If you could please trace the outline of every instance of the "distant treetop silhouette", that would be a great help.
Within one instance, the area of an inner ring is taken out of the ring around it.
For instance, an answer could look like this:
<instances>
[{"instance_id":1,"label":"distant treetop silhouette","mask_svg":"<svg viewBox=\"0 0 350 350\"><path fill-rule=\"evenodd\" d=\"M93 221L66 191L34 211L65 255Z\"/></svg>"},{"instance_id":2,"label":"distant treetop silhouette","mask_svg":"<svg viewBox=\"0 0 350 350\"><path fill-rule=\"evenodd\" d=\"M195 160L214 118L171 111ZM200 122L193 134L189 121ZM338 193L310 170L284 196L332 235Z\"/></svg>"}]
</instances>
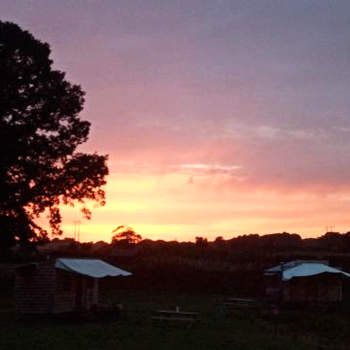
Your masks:
<instances>
[{"instance_id":1,"label":"distant treetop silhouette","mask_svg":"<svg viewBox=\"0 0 350 350\"><path fill-rule=\"evenodd\" d=\"M142 240L142 236L136 233L132 227L122 225L111 231L116 234L112 237L111 245L127 246L131 246L134 245L138 243Z\"/></svg>"}]
</instances>

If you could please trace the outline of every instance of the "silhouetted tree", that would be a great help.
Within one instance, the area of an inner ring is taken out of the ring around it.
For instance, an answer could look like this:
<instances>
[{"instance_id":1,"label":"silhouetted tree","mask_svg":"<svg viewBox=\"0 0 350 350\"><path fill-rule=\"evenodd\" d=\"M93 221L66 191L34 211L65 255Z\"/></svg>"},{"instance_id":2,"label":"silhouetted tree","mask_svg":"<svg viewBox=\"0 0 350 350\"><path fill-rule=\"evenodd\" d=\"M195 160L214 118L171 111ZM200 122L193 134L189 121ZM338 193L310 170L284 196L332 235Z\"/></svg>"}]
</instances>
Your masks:
<instances>
[{"instance_id":1,"label":"silhouetted tree","mask_svg":"<svg viewBox=\"0 0 350 350\"><path fill-rule=\"evenodd\" d=\"M74 205L77 201L82 203L86 200L93 200L102 205L104 204L104 192L101 187L105 184L105 177L108 173L106 162L107 157L102 155L81 153L76 152L77 147L88 140L90 122L79 119L78 114L82 109L84 101L84 93L78 85L74 85L67 81L63 72L52 69L52 61L49 57L50 53L49 44L41 42L15 24L0 21L0 244L12 245L17 239L24 242L47 236L47 232L34 222L43 212L47 213L52 234L60 234L61 217L59 208L60 204ZM84 207L83 213L88 219L91 213Z\"/></svg>"},{"instance_id":2,"label":"silhouetted tree","mask_svg":"<svg viewBox=\"0 0 350 350\"><path fill-rule=\"evenodd\" d=\"M196 246L204 248L208 246L208 242L207 238L199 237L195 237L195 242Z\"/></svg>"},{"instance_id":3,"label":"silhouetted tree","mask_svg":"<svg viewBox=\"0 0 350 350\"><path fill-rule=\"evenodd\" d=\"M264 249L268 249L272 251L276 251L292 249L296 249L300 247L301 247L302 241L301 237L297 234L290 234L286 232L282 232L284 233L277 233L261 236L261 241L262 239Z\"/></svg>"},{"instance_id":4,"label":"silhouetted tree","mask_svg":"<svg viewBox=\"0 0 350 350\"><path fill-rule=\"evenodd\" d=\"M319 240L323 249L325 249L329 251L341 251L344 245L345 239L344 240L344 235L342 235L338 232L326 232L324 235L319 238Z\"/></svg>"},{"instance_id":5,"label":"silhouetted tree","mask_svg":"<svg viewBox=\"0 0 350 350\"><path fill-rule=\"evenodd\" d=\"M214 241L214 245L219 248L221 248L225 247L225 241L223 237L221 236L217 236Z\"/></svg>"},{"instance_id":6,"label":"silhouetted tree","mask_svg":"<svg viewBox=\"0 0 350 350\"><path fill-rule=\"evenodd\" d=\"M138 243L142 240L142 236L136 233L131 227L127 226L121 225L112 231L112 233L116 233L115 234L112 238L111 244L116 246L125 247L129 247L133 246Z\"/></svg>"}]
</instances>

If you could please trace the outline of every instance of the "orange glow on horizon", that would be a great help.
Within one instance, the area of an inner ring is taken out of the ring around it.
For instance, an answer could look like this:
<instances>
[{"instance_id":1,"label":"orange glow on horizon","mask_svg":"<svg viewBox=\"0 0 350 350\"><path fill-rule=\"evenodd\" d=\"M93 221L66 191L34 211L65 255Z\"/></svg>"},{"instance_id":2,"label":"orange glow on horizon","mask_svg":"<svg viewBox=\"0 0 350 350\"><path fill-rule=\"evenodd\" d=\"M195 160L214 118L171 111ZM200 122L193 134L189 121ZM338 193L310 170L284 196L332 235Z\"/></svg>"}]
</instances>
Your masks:
<instances>
[{"instance_id":1,"label":"orange glow on horizon","mask_svg":"<svg viewBox=\"0 0 350 350\"><path fill-rule=\"evenodd\" d=\"M107 203L105 207L92 208L93 214L91 221L82 219L78 208L62 208L64 237L74 237L74 221L80 220L80 240L85 242L102 240L110 243L113 229L120 225L129 225L144 238L185 241L193 241L196 236L205 236L211 241L220 235L227 239L239 235L253 233L265 234L284 231L300 234L304 237L316 237L324 234L326 225L336 225L336 231L344 232L348 231L349 221L344 213L350 209L349 197L343 193L342 205L339 204L339 196L334 194L324 195L299 191L279 192L272 190L253 188L249 190L238 182L236 184L228 183L225 176L212 178L210 175L194 176L190 182L187 174L174 172L166 174L113 174L109 177L106 189Z\"/></svg>"}]
</instances>

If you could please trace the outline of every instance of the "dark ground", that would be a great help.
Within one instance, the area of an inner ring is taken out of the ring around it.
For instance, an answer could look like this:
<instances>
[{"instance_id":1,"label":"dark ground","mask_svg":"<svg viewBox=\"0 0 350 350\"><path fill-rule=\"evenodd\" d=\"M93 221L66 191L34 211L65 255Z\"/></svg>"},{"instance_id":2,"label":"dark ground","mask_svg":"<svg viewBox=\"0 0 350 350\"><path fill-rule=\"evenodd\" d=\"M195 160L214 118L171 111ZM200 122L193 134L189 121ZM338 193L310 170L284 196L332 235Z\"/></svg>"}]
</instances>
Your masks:
<instances>
[{"instance_id":1,"label":"dark ground","mask_svg":"<svg viewBox=\"0 0 350 350\"><path fill-rule=\"evenodd\" d=\"M261 305L257 308L228 311L222 307L226 297L218 295L180 294L119 290L106 292L102 299L112 304L122 303L124 309L118 322L49 321L41 319L34 321L15 321L12 298L5 288L0 300L0 349L52 350L89 349L120 349L124 350L151 349L175 349L179 350L196 349L270 349L350 349L350 334L348 330L350 315L350 306L346 305L311 308L290 307L280 309L279 315L273 315L268 305ZM174 308L179 305L183 310L199 311L202 320L189 329L182 324L158 324L151 320L152 310Z\"/></svg>"}]
</instances>

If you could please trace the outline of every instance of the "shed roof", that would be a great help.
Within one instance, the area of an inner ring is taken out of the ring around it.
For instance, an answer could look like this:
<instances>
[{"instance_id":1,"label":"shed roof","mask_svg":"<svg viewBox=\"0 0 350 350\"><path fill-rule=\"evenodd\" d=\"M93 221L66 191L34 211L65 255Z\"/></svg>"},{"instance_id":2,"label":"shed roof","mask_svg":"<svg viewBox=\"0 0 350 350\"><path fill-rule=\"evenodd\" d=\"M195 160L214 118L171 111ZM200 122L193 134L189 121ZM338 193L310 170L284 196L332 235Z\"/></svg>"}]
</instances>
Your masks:
<instances>
[{"instance_id":1,"label":"shed roof","mask_svg":"<svg viewBox=\"0 0 350 350\"><path fill-rule=\"evenodd\" d=\"M271 275L280 274L282 270L286 270L301 264L306 263L316 263L320 264L329 265L329 262L326 260L293 260L291 261L285 262L281 262L280 264L267 269L265 269L264 274L267 275Z\"/></svg>"},{"instance_id":2,"label":"shed roof","mask_svg":"<svg viewBox=\"0 0 350 350\"><path fill-rule=\"evenodd\" d=\"M282 276L282 281L287 281L295 277L302 277L313 276L325 273L337 274L341 274L347 277L350 277L350 274L340 270L321 263L302 263L298 265L287 269L283 271Z\"/></svg>"},{"instance_id":3,"label":"shed roof","mask_svg":"<svg viewBox=\"0 0 350 350\"><path fill-rule=\"evenodd\" d=\"M131 273L114 266L103 261L99 259L87 259L65 258L57 258L55 264L55 268L61 269L95 278L111 277L122 276L128 276L132 275Z\"/></svg>"}]
</instances>

